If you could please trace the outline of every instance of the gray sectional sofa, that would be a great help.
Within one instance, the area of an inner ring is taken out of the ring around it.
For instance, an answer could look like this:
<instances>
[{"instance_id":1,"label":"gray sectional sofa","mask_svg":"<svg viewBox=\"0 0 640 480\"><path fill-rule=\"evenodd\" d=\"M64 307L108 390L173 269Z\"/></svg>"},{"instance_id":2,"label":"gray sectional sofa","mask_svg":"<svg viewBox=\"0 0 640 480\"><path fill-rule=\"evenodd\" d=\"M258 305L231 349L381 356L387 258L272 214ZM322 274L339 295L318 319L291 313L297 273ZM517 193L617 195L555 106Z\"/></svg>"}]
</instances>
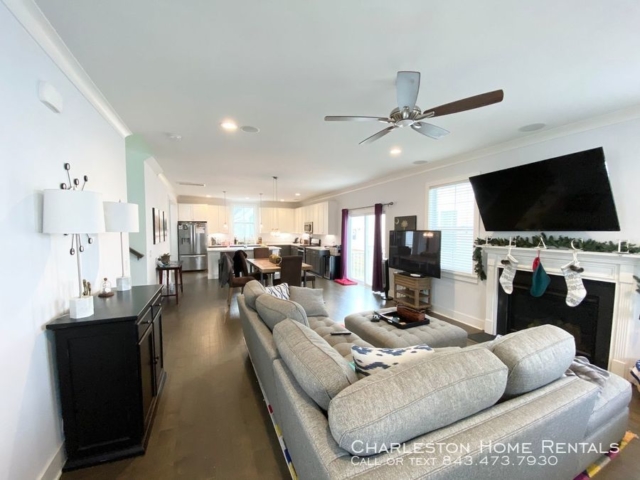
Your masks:
<instances>
[{"instance_id":1,"label":"gray sectional sofa","mask_svg":"<svg viewBox=\"0 0 640 480\"><path fill-rule=\"evenodd\" d=\"M238 301L243 331L250 356L267 401L271 408L299 479L420 479L572 479L622 438L627 426L631 388L627 381L613 374L587 379L585 375L564 375L576 352L572 336L553 326L538 327L505 336L493 342L464 348L438 349L426 358L360 379L350 367L352 345L372 347L355 335L333 337L330 332L345 329L312 306L309 313L300 304L271 297L258 282L250 282Z\"/></svg>"}]
</instances>

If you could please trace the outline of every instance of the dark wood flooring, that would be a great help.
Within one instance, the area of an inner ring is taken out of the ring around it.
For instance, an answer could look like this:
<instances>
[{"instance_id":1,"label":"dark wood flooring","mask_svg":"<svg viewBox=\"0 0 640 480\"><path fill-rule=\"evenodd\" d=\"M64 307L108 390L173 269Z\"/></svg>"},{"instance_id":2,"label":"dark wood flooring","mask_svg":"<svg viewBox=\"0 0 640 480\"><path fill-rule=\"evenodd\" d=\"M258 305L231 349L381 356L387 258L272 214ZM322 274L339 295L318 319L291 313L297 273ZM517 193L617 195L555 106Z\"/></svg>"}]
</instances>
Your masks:
<instances>
[{"instance_id":1,"label":"dark wood flooring","mask_svg":"<svg viewBox=\"0 0 640 480\"><path fill-rule=\"evenodd\" d=\"M283 479L290 478L245 347L235 298L229 311L226 304L226 289L219 288L218 280L208 280L202 273L184 273L184 295L176 307L174 298L165 303L164 317L165 365L168 377L159 404L146 455L63 474L60 480L163 480L184 479L195 480L218 479ZM348 314L382 306L385 302L363 286L342 286L318 278L317 288L324 288L327 308L334 319L341 320ZM601 480L640 479L640 441L635 441L608 467L597 478ZM636 433L640 432L640 398L635 391L630 428ZM478 330L466 328L471 334Z\"/></svg>"}]
</instances>

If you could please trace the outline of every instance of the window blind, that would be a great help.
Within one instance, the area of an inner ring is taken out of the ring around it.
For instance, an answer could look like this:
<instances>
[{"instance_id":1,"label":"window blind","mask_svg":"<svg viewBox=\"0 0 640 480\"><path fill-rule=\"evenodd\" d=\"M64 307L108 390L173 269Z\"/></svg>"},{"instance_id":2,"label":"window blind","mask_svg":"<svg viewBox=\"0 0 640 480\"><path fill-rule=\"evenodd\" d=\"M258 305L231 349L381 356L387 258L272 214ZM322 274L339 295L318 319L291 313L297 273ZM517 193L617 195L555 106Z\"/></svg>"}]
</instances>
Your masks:
<instances>
[{"instance_id":1,"label":"window blind","mask_svg":"<svg viewBox=\"0 0 640 480\"><path fill-rule=\"evenodd\" d=\"M474 239L474 232L475 208L473 191L469 182L463 182L433 187L429 189L428 216L428 230L440 230L442 234L441 257L441 269L450 271L471 274L473 270L472 254Z\"/></svg>"}]
</instances>

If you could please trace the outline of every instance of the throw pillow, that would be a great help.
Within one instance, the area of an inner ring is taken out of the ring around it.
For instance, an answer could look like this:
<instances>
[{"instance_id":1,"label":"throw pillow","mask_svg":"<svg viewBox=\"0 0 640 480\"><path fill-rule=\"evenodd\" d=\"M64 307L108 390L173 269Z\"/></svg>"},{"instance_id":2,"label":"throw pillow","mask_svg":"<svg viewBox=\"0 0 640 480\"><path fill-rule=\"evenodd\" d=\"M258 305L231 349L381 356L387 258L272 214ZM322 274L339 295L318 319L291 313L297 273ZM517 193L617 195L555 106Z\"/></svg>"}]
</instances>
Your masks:
<instances>
[{"instance_id":1,"label":"throw pillow","mask_svg":"<svg viewBox=\"0 0 640 480\"><path fill-rule=\"evenodd\" d=\"M285 300L290 300L290 294L289 287L287 283L283 283L279 285L266 287L266 292L275 297Z\"/></svg>"},{"instance_id":2,"label":"throw pillow","mask_svg":"<svg viewBox=\"0 0 640 480\"><path fill-rule=\"evenodd\" d=\"M290 299L300 304L305 311L308 317L329 317L329 314L326 309L323 297L323 289L313 289L302 287L291 286L289 290L290 292Z\"/></svg>"},{"instance_id":3,"label":"throw pillow","mask_svg":"<svg viewBox=\"0 0 640 480\"><path fill-rule=\"evenodd\" d=\"M313 330L297 322L286 319L276 325L273 331L273 339L282 358L302 389L324 410L328 409L330 401L343 389L357 382L358 378L346 360Z\"/></svg>"},{"instance_id":4,"label":"throw pillow","mask_svg":"<svg viewBox=\"0 0 640 480\"><path fill-rule=\"evenodd\" d=\"M263 322L273 331L276 324L287 318L290 318L306 326L309 326L307 317L303 308L296 302L280 299L267 294L259 296L256 302L256 309Z\"/></svg>"},{"instance_id":5,"label":"throw pillow","mask_svg":"<svg viewBox=\"0 0 640 480\"><path fill-rule=\"evenodd\" d=\"M256 280L252 280L245 285L244 290L244 296L246 305L252 309L256 311L256 302L257 298L265 293L265 288L260 282Z\"/></svg>"},{"instance_id":6,"label":"throw pillow","mask_svg":"<svg viewBox=\"0 0 640 480\"><path fill-rule=\"evenodd\" d=\"M424 358L435 351L427 345L419 345L402 348L376 348L353 345L351 349L356 371L362 375L366 376L383 371L393 366L410 363Z\"/></svg>"}]
</instances>

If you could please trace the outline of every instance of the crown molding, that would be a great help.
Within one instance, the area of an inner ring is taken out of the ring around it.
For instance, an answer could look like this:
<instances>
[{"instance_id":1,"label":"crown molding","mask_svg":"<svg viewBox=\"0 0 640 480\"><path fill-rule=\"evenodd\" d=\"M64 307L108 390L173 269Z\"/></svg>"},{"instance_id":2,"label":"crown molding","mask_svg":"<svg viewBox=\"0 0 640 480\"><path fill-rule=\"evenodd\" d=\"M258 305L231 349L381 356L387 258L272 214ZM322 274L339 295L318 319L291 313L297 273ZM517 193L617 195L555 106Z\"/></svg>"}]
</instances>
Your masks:
<instances>
[{"instance_id":1,"label":"crown molding","mask_svg":"<svg viewBox=\"0 0 640 480\"><path fill-rule=\"evenodd\" d=\"M305 200L304 204L310 204L389 183L444 168L512 150L596 129L640 119L640 105L635 105L627 108L554 128L533 133L525 136L459 155L433 161L426 167L416 168L378 178L355 186L338 190Z\"/></svg>"},{"instance_id":2,"label":"crown molding","mask_svg":"<svg viewBox=\"0 0 640 480\"><path fill-rule=\"evenodd\" d=\"M33 0L1 0L8 9L36 42L58 67L71 82L116 131L123 137L131 135L131 131L110 104L65 44L38 6Z\"/></svg>"}]
</instances>

